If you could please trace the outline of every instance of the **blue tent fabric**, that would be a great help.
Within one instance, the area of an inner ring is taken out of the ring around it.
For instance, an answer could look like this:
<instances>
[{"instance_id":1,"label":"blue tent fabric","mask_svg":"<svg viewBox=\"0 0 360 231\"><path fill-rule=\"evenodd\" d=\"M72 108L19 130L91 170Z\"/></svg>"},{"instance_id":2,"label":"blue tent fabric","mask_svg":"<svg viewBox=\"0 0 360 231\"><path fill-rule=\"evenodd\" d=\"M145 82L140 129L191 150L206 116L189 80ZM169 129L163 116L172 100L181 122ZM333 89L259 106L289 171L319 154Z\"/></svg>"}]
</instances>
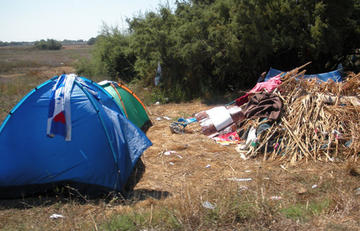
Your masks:
<instances>
[{"instance_id":1,"label":"blue tent fabric","mask_svg":"<svg viewBox=\"0 0 360 231\"><path fill-rule=\"evenodd\" d=\"M152 144L145 134L125 117L116 103L108 93L95 83L82 77L76 80L71 93L71 113L72 135L71 141L65 141L63 136L47 137L46 130L51 90L58 77L54 77L32 91L14 107L0 128L0 187L38 185L56 182L68 181L101 186L113 190L120 191L130 175L135 164L145 150ZM97 97L89 91L87 86L96 91ZM83 87L85 81L87 87Z\"/></svg>"},{"instance_id":2,"label":"blue tent fabric","mask_svg":"<svg viewBox=\"0 0 360 231\"><path fill-rule=\"evenodd\" d=\"M277 69L271 68L270 68L266 75L266 76L264 80L265 81L267 81L271 78L280 74L281 73L282 73L284 72Z\"/></svg>"},{"instance_id":3,"label":"blue tent fabric","mask_svg":"<svg viewBox=\"0 0 360 231\"><path fill-rule=\"evenodd\" d=\"M305 79L310 78L316 78L321 81L325 82L329 80L329 79L334 81L335 82L340 82L342 81L341 70L335 70L335 71L324 73L317 74L305 75L304 76ZM275 76L281 73L285 73L286 72L277 69L271 68L270 69L267 74L264 81L266 81Z\"/></svg>"}]
</instances>

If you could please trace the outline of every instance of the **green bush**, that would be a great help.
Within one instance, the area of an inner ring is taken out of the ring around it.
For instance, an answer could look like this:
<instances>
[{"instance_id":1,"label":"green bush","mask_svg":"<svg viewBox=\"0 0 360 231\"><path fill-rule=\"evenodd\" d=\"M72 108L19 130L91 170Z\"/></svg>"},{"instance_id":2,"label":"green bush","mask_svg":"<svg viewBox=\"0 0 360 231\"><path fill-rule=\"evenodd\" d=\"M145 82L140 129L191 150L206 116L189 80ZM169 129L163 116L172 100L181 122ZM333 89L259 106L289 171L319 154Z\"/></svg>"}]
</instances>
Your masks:
<instances>
[{"instance_id":1,"label":"green bush","mask_svg":"<svg viewBox=\"0 0 360 231\"><path fill-rule=\"evenodd\" d=\"M91 38L87 41L87 45L94 45L96 42L96 38L93 37Z\"/></svg>"},{"instance_id":2,"label":"green bush","mask_svg":"<svg viewBox=\"0 0 360 231\"><path fill-rule=\"evenodd\" d=\"M93 62L96 73L100 74L104 74L110 76L114 80L120 79L125 82L130 82L136 75L134 68L134 64L136 57L129 45L131 37L129 35L121 33L117 28L109 28L104 26L102 34L99 36L97 38L93 52Z\"/></svg>"},{"instance_id":3,"label":"green bush","mask_svg":"<svg viewBox=\"0 0 360 231\"><path fill-rule=\"evenodd\" d=\"M96 71L95 64L94 64L92 59L91 59L84 58L80 59L74 63L74 66L78 75L89 76L94 76L97 74Z\"/></svg>"},{"instance_id":4,"label":"green bush","mask_svg":"<svg viewBox=\"0 0 360 231\"><path fill-rule=\"evenodd\" d=\"M53 39L47 39L46 41L44 40L36 41L34 45L34 46L36 49L45 50L59 50L63 47L62 46L61 42L57 41Z\"/></svg>"}]
</instances>

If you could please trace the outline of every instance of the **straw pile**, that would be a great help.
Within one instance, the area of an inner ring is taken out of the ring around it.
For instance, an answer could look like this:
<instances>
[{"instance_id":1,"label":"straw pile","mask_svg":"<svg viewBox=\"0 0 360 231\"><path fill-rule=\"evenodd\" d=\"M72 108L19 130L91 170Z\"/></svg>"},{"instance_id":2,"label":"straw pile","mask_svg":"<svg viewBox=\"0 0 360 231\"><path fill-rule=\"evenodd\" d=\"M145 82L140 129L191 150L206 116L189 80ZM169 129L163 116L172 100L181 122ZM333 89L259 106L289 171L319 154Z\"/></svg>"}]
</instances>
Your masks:
<instances>
[{"instance_id":1,"label":"straw pile","mask_svg":"<svg viewBox=\"0 0 360 231\"><path fill-rule=\"evenodd\" d=\"M252 147L246 152L246 157L252 157L262 153L264 160L280 159L292 163L302 160L334 161L353 157L356 159L360 149L360 102L359 98L360 94L360 74L349 74L344 82L340 83L328 82L319 84L316 79L309 80L301 79L306 70L298 71L308 64L288 72L282 79L284 81L274 93L282 99L284 105L281 117L278 121L272 124L271 128L261 133L257 147ZM243 127L258 126L264 122L249 120L244 123Z\"/></svg>"}]
</instances>

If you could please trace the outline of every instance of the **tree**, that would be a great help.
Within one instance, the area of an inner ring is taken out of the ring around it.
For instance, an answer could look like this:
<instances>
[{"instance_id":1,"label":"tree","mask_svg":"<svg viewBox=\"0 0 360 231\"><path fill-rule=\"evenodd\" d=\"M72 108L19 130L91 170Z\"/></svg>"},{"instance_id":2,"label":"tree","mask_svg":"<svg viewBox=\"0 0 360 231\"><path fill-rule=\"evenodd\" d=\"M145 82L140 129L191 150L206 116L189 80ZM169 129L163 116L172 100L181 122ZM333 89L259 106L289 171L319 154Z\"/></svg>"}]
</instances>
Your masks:
<instances>
[{"instance_id":1,"label":"tree","mask_svg":"<svg viewBox=\"0 0 360 231\"><path fill-rule=\"evenodd\" d=\"M96 74L104 73L108 75L115 80L119 78L127 82L131 81L135 76L134 63L136 58L133 51L130 48L130 42L131 36L121 33L118 28L111 28L104 26L103 30L100 36L97 37L93 53L94 62L96 66L95 69Z\"/></svg>"},{"instance_id":2,"label":"tree","mask_svg":"<svg viewBox=\"0 0 360 231\"><path fill-rule=\"evenodd\" d=\"M44 40L36 41L34 45L34 46L36 49L47 50L58 50L62 48L62 46L61 42L57 41L53 39L47 39L46 41Z\"/></svg>"},{"instance_id":3,"label":"tree","mask_svg":"<svg viewBox=\"0 0 360 231\"><path fill-rule=\"evenodd\" d=\"M87 45L94 45L96 41L96 38L93 37L91 38L87 41Z\"/></svg>"}]
</instances>

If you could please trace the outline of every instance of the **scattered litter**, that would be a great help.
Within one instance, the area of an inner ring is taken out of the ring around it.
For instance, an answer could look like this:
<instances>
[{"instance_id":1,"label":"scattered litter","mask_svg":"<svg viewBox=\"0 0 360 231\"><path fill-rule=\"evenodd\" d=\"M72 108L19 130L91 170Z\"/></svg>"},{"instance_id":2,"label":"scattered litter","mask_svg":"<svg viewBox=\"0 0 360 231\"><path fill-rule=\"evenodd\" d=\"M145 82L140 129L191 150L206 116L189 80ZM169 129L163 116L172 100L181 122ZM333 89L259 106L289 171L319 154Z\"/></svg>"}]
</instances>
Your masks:
<instances>
[{"instance_id":1,"label":"scattered litter","mask_svg":"<svg viewBox=\"0 0 360 231\"><path fill-rule=\"evenodd\" d=\"M280 200L283 198L280 196L271 196L270 199L273 200Z\"/></svg>"},{"instance_id":2,"label":"scattered litter","mask_svg":"<svg viewBox=\"0 0 360 231\"><path fill-rule=\"evenodd\" d=\"M172 155L170 154L174 154L177 152L175 151L165 151L163 154L167 156Z\"/></svg>"},{"instance_id":3,"label":"scattered litter","mask_svg":"<svg viewBox=\"0 0 360 231\"><path fill-rule=\"evenodd\" d=\"M269 179L271 178L267 177L262 178L265 180L271 180Z\"/></svg>"},{"instance_id":4,"label":"scattered litter","mask_svg":"<svg viewBox=\"0 0 360 231\"><path fill-rule=\"evenodd\" d=\"M216 143L226 146L232 144L238 144L240 142L240 138L237 132L233 132L229 133L217 136L218 137L214 137L211 139L215 140Z\"/></svg>"},{"instance_id":5,"label":"scattered litter","mask_svg":"<svg viewBox=\"0 0 360 231\"><path fill-rule=\"evenodd\" d=\"M287 171L287 169L284 165L280 165L280 167L286 171Z\"/></svg>"},{"instance_id":6,"label":"scattered litter","mask_svg":"<svg viewBox=\"0 0 360 231\"><path fill-rule=\"evenodd\" d=\"M246 173L250 173L252 171L250 170L245 170Z\"/></svg>"},{"instance_id":7,"label":"scattered litter","mask_svg":"<svg viewBox=\"0 0 360 231\"><path fill-rule=\"evenodd\" d=\"M172 162L169 162L170 165L176 165Z\"/></svg>"},{"instance_id":8,"label":"scattered litter","mask_svg":"<svg viewBox=\"0 0 360 231\"><path fill-rule=\"evenodd\" d=\"M248 190L248 187L246 186L240 186L239 188L239 192Z\"/></svg>"},{"instance_id":9,"label":"scattered litter","mask_svg":"<svg viewBox=\"0 0 360 231\"><path fill-rule=\"evenodd\" d=\"M338 131L334 129L332 132L332 134L334 134L336 139L339 140L341 137L341 133Z\"/></svg>"},{"instance_id":10,"label":"scattered litter","mask_svg":"<svg viewBox=\"0 0 360 231\"><path fill-rule=\"evenodd\" d=\"M204 167L206 168L210 168L212 166L209 164Z\"/></svg>"},{"instance_id":11,"label":"scattered litter","mask_svg":"<svg viewBox=\"0 0 360 231\"><path fill-rule=\"evenodd\" d=\"M241 182L252 181L252 178L238 178L232 177L234 178L227 178L227 180L232 181Z\"/></svg>"},{"instance_id":12,"label":"scattered litter","mask_svg":"<svg viewBox=\"0 0 360 231\"><path fill-rule=\"evenodd\" d=\"M231 141L217 141L215 140L216 143L224 146L229 146L231 144L235 144Z\"/></svg>"},{"instance_id":13,"label":"scattered litter","mask_svg":"<svg viewBox=\"0 0 360 231\"><path fill-rule=\"evenodd\" d=\"M237 152L241 153L242 151L247 149L247 145L245 143L241 143L240 145L239 143L235 149Z\"/></svg>"},{"instance_id":14,"label":"scattered litter","mask_svg":"<svg viewBox=\"0 0 360 231\"><path fill-rule=\"evenodd\" d=\"M240 157L241 159L246 160L248 159L243 152L242 154L241 152Z\"/></svg>"},{"instance_id":15,"label":"scattered litter","mask_svg":"<svg viewBox=\"0 0 360 231\"><path fill-rule=\"evenodd\" d=\"M318 187L319 186L315 184L315 185L312 186L312 189L314 189Z\"/></svg>"},{"instance_id":16,"label":"scattered litter","mask_svg":"<svg viewBox=\"0 0 360 231\"><path fill-rule=\"evenodd\" d=\"M158 101L154 104L156 105L160 105L160 102Z\"/></svg>"},{"instance_id":17,"label":"scattered litter","mask_svg":"<svg viewBox=\"0 0 360 231\"><path fill-rule=\"evenodd\" d=\"M170 129L172 133L181 134L183 134L186 126L192 123L197 122L196 118L191 118L183 119L185 118L180 118L176 121L171 123L170 125Z\"/></svg>"},{"instance_id":18,"label":"scattered litter","mask_svg":"<svg viewBox=\"0 0 360 231\"><path fill-rule=\"evenodd\" d=\"M255 147L256 147L258 140L257 142L256 129L255 127L251 127L250 129L245 143L238 144L236 148L236 151L241 152L241 150L247 150L250 146Z\"/></svg>"},{"instance_id":19,"label":"scattered litter","mask_svg":"<svg viewBox=\"0 0 360 231\"><path fill-rule=\"evenodd\" d=\"M301 195L306 193L307 191L307 189L303 187L299 187L301 188L298 188L297 193Z\"/></svg>"},{"instance_id":20,"label":"scattered litter","mask_svg":"<svg viewBox=\"0 0 360 231\"><path fill-rule=\"evenodd\" d=\"M355 195L360 195L360 187L358 188L357 188L353 191L355 191Z\"/></svg>"},{"instance_id":21,"label":"scattered litter","mask_svg":"<svg viewBox=\"0 0 360 231\"><path fill-rule=\"evenodd\" d=\"M184 158L180 155L177 155L177 158L178 156L181 160L182 159Z\"/></svg>"},{"instance_id":22,"label":"scattered litter","mask_svg":"<svg viewBox=\"0 0 360 231\"><path fill-rule=\"evenodd\" d=\"M157 121L161 121L163 119L161 117L157 117L156 119Z\"/></svg>"},{"instance_id":23,"label":"scattered litter","mask_svg":"<svg viewBox=\"0 0 360 231\"><path fill-rule=\"evenodd\" d=\"M163 116L163 118L167 120L171 120L171 118L166 116Z\"/></svg>"},{"instance_id":24,"label":"scattered litter","mask_svg":"<svg viewBox=\"0 0 360 231\"><path fill-rule=\"evenodd\" d=\"M343 144L347 147L351 147L350 146L352 142L352 140L348 140L350 141L345 142L345 144Z\"/></svg>"},{"instance_id":25,"label":"scattered litter","mask_svg":"<svg viewBox=\"0 0 360 231\"><path fill-rule=\"evenodd\" d=\"M276 143L274 146L274 150L277 150L278 146L279 148L279 143Z\"/></svg>"},{"instance_id":26,"label":"scattered litter","mask_svg":"<svg viewBox=\"0 0 360 231\"><path fill-rule=\"evenodd\" d=\"M254 147L258 144L257 143L256 128L255 127L251 127L251 128L248 135L246 142L246 146L248 147L250 145Z\"/></svg>"},{"instance_id":27,"label":"scattered litter","mask_svg":"<svg viewBox=\"0 0 360 231\"><path fill-rule=\"evenodd\" d=\"M202 205L203 207L209 209L213 209L211 210L215 209L216 206L209 202L210 201L206 201L202 203Z\"/></svg>"},{"instance_id":28,"label":"scattered litter","mask_svg":"<svg viewBox=\"0 0 360 231\"><path fill-rule=\"evenodd\" d=\"M52 219L65 218L63 215L59 214L53 214L48 218Z\"/></svg>"}]
</instances>

